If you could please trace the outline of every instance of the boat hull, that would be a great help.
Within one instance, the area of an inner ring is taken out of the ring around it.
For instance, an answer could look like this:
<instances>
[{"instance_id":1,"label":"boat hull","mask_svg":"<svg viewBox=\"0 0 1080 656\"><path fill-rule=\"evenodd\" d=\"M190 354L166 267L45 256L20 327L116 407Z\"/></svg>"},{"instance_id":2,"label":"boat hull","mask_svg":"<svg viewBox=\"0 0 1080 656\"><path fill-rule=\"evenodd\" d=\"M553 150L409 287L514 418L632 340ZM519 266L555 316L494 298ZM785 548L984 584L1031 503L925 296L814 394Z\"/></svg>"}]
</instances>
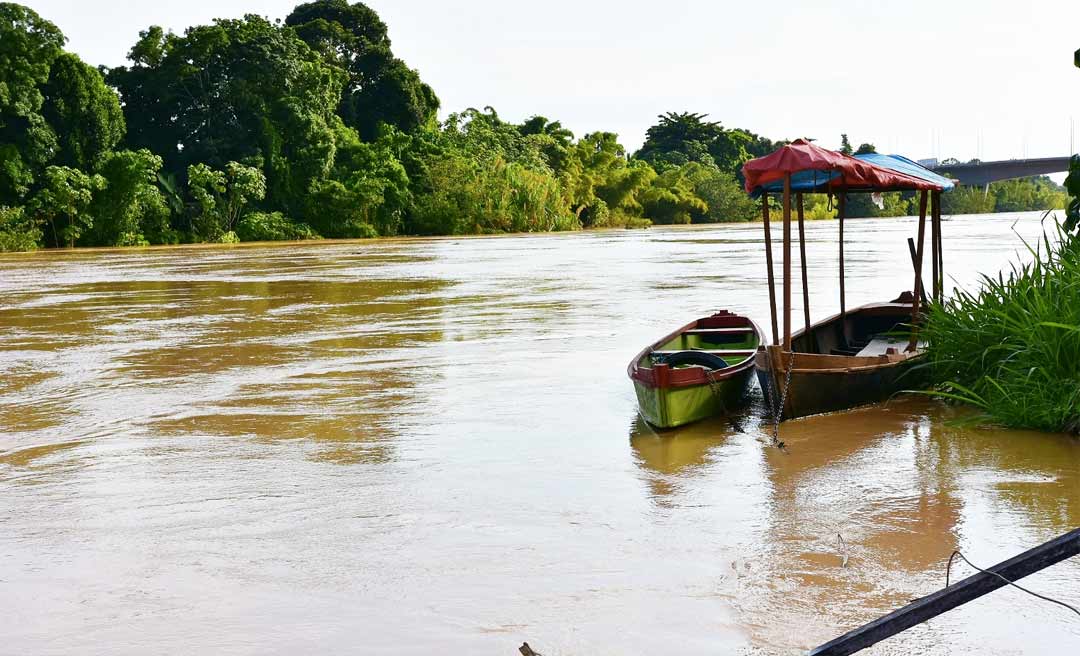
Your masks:
<instances>
[{"instance_id":1,"label":"boat hull","mask_svg":"<svg viewBox=\"0 0 1080 656\"><path fill-rule=\"evenodd\" d=\"M798 363L800 355L796 354L796 364L791 374L786 400L781 418L785 420L840 411L883 402L901 390L918 388L918 384L911 375L913 368L923 360L920 355L894 364L848 370L829 370L821 371L800 369ZM767 359L757 368L757 377L764 394L767 408L778 407L787 378L786 369L779 367L774 371L769 371Z\"/></svg>"},{"instance_id":2,"label":"boat hull","mask_svg":"<svg viewBox=\"0 0 1080 656\"><path fill-rule=\"evenodd\" d=\"M667 429L681 427L711 417L727 415L742 406L754 382L754 373L752 369L748 369L719 383L681 387L653 387L634 381L639 410L643 418L653 427Z\"/></svg>"},{"instance_id":3,"label":"boat hull","mask_svg":"<svg viewBox=\"0 0 1080 656\"><path fill-rule=\"evenodd\" d=\"M839 411L881 402L901 391L920 388L921 376L917 368L926 358L921 348L908 352L908 339L894 336L898 329L911 321L911 304L891 302L864 306L816 324L808 331L799 331L793 335L794 354L774 345L760 348L755 357L757 377L769 408L778 408L783 400L781 419L785 420ZM864 339L865 349L844 350L860 338Z\"/></svg>"},{"instance_id":4,"label":"boat hull","mask_svg":"<svg viewBox=\"0 0 1080 656\"><path fill-rule=\"evenodd\" d=\"M651 345L637 355L628 367L627 373L634 385L641 416L653 427L663 429L677 428L706 418L730 413L742 406L754 381L755 355L764 338L759 327L747 318L724 310L686 325Z\"/></svg>"}]
</instances>

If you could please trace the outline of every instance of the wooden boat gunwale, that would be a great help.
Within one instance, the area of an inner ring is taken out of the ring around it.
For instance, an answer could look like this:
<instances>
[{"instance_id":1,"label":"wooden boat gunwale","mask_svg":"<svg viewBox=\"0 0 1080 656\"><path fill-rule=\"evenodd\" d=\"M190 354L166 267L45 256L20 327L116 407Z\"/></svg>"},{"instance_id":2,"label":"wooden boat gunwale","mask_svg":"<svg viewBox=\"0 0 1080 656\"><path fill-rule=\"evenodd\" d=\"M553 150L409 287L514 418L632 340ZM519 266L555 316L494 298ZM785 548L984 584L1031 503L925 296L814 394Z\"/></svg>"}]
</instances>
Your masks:
<instances>
[{"instance_id":1,"label":"wooden boat gunwale","mask_svg":"<svg viewBox=\"0 0 1080 656\"><path fill-rule=\"evenodd\" d=\"M747 353L737 363L721 369L709 369L698 366L669 370L665 380L657 380L656 367L639 366L641 362L661 346L696 328L703 320L726 317L745 321L745 327L757 337L759 347L766 343L766 337L757 324L748 317L732 313L717 313L710 316L700 318L689 323L651 344L636 355L627 368L627 374L636 383L640 383L650 388L681 388L720 383L733 378L751 368L755 368L757 351L752 349L738 349Z\"/></svg>"}]
</instances>

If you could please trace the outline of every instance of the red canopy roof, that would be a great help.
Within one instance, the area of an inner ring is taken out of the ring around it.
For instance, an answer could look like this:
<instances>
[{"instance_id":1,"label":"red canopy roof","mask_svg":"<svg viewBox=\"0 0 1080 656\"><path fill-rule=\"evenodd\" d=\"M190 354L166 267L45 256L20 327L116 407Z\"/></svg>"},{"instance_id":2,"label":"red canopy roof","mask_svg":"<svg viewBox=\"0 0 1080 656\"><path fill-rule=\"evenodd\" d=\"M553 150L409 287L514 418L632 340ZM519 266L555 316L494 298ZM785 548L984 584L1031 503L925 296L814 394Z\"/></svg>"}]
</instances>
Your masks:
<instances>
[{"instance_id":1,"label":"red canopy roof","mask_svg":"<svg viewBox=\"0 0 1080 656\"><path fill-rule=\"evenodd\" d=\"M831 173L828 181L822 181L823 190L843 189L855 191L943 190L941 186L925 180L894 171L833 151L822 148L803 139L799 139L769 155L748 161L743 168L746 191L751 194L757 188L782 179L787 175L807 171L821 171Z\"/></svg>"}]
</instances>

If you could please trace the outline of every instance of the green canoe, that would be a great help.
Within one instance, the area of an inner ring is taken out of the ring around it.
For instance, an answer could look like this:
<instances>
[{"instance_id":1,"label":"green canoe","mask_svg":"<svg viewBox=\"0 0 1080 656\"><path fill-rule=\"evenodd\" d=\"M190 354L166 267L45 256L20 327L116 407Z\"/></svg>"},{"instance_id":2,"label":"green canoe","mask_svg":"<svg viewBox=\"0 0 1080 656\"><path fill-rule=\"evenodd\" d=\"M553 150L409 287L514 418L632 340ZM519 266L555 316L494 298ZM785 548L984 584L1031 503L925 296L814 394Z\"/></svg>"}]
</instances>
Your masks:
<instances>
[{"instance_id":1,"label":"green canoe","mask_svg":"<svg viewBox=\"0 0 1080 656\"><path fill-rule=\"evenodd\" d=\"M722 415L739 408L754 380L754 355L764 339L760 329L748 318L724 310L711 316L697 320L663 338L638 354L628 367L628 374L634 384L641 415L652 426L663 429L679 427L709 417Z\"/></svg>"}]
</instances>

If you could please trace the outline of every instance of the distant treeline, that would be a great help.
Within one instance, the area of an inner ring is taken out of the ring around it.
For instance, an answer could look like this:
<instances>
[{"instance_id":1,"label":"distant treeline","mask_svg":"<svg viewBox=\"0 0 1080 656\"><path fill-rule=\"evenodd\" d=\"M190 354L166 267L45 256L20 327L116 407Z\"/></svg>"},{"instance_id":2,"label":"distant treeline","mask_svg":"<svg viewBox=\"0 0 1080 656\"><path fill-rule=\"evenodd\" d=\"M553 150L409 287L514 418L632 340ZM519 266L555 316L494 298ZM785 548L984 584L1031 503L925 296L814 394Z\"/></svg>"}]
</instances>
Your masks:
<instances>
[{"instance_id":1,"label":"distant treeline","mask_svg":"<svg viewBox=\"0 0 1080 656\"><path fill-rule=\"evenodd\" d=\"M66 39L57 27L25 6L0 2L0 250L27 250L40 247L104 246L404 235L444 235L563 230L597 227L752 220L758 212L737 181L742 163L782 145L742 129L728 129L701 114L671 113L660 116L639 152L630 155L612 132L596 132L577 138L558 122L537 115L519 124L501 119L493 108L467 109L438 122L439 99L418 73L393 54L386 26L369 7L340 0L321 0L297 6L283 22L252 15L189 28L181 36L150 26L130 50L128 66L97 69L64 50Z\"/></svg>"}]
</instances>

